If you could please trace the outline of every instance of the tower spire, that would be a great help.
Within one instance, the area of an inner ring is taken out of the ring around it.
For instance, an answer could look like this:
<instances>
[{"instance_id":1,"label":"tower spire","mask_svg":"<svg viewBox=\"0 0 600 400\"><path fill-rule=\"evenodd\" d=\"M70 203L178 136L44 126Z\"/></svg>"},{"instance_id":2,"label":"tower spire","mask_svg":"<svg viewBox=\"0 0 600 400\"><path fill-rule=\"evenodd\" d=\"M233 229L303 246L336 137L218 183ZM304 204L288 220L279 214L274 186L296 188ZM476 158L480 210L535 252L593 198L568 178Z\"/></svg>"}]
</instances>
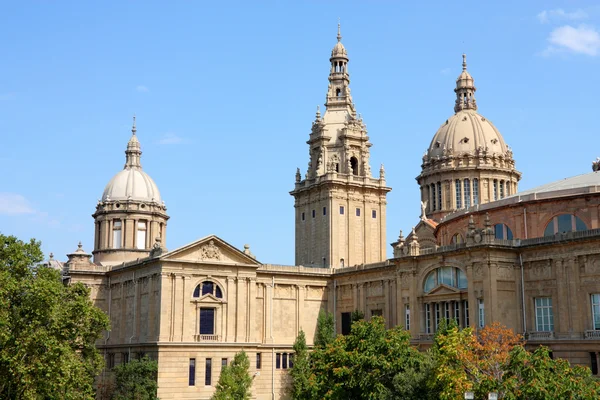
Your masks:
<instances>
[{"instance_id":1,"label":"tower spire","mask_svg":"<svg viewBox=\"0 0 600 400\"><path fill-rule=\"evenodd\" d=\"M340 18L338 18L338 26L337 41L340 42L341 42L342 37L341 34L341 27Z\"/></svg>"},{"instance_id":2,"label":"tower spire","mask_svg":"<svg viewBox=\"0 0 600 400\"><path fill-rule=\"evenodd\" d=\"M329 76L329 85L326 102L327 109L333 108L338 109L347 109L353 113L353 106L349 86L350 81L347 66L349 60L347 52L341 41L341 25L338 21L337 42L332 50L330 60L331 64L331 68Z\"/></svg>"},{"instance_id":3,"label":"tower spire","mask_svg":"<svg viewBox=\"0 0 600 400\"><path fill-rule=\"evenodd\" d=\"M474 96L476 89L474 85L474 79L467 70L466 54L462 54L462 71L458 78L457 77L455 92L457 97L455 103L454 111L458 112L462 110L477 110L477 106L475 96Z\"/></svg>"},{"instance_id":4,"label":"tower spire","mask_svg":"<svg viewBox=\"0 0 600 400\"><path fill-rule=\"evenodd\" d=\"M134 168L141 168L140 158L142 153L139 141L136 134L137 130L136 125L136 117L134 113L133 119L133 123L131 131L132 135L127 145L127 148L125 152L126 156L126 163L123 169Z\"/></svg>"}]
</instances>

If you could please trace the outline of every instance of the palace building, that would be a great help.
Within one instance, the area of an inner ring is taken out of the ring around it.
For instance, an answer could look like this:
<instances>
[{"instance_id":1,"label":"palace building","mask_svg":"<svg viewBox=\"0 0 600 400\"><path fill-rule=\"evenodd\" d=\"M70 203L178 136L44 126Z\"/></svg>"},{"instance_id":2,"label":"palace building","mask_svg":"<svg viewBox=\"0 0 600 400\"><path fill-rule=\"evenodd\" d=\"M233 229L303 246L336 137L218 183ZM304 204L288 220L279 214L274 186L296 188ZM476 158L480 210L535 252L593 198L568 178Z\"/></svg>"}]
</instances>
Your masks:
<instances>
[{"instance_id":1,"label":"palace building","mask_svg":"<svg viewBox=\"0 0 600 400\"><path fill-rule=\"evenodd\" d=\"M468 71L465 55L455 91L454 114L441 124L424 155L419 176L421 218L405 237L402 233L392 242L393 258L386 258L386 198L388 191L383 164L373 176L369 151L372 144L363 120L357 113L350 90L349 57L338 30L337 42L331 52L328 88L324 112L317 111L307 142L309 155L307 171L298 170L291 194L295 200L295 266L263 264L245 247L239 250L214 234L174 250L165 249L169 216L157 185L141 166L141 147L134 122L123 169L108 182L93 214L95 238L91 255L80 245L63 264L51 259L50 264L62 269L65 280L87 284L95 304L108 314L112 327L97 344L106 359L106 371L99 379L110 379L110 367L147 354L158 361L158 396L162 399L208 399L213 394L221 370L242 348L249 355L254 382L252 392L255 399L285 399L294 340L302 328L312 344L320 309L334 313L338 334L349 333L351 311L361 310L367 318L381 314L389 327L401 325L411 332L415 345L427 349L442 319L454 319L461 325L478 329L497 320L525 336L529 346L547 345L555 356L589 367L597 374L600 349L600 197L600 163L594 163L594 171L521 192L517 188L521 177L511 150L494 124L479 113L474 80Z\"/></svg>"}]
</instances>

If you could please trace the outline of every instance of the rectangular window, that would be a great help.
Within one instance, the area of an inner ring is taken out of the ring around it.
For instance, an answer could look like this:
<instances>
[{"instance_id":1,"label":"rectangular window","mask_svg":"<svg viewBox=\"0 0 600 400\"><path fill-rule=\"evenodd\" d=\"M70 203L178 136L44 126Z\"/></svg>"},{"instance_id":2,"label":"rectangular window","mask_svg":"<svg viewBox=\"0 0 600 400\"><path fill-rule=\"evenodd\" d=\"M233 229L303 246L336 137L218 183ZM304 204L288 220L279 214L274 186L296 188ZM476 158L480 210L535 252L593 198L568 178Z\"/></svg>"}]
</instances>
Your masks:
<instances>
[{"instance_id":1,"label":"rectangular window","mask_svg":"<svg viewBox=\"0 0 600 400\"><path fill-rule=\"evenodd\" d=\"M410 308L409 304L406 304L405 307L405 328L406 330L410 330Z\"/></svg>"},{"instance_id":2,"label":"rectangular window","mask_svg":"<svg viewBox=\"0 0 600 400\"><path fill-rule=\"evenodd\" d=\"M200 308L200 335L214 335L215 317L215 308Z\"/></svg>"},{"instance_id":3,"label":"rectangular window","mask_svg":"<svg viewBox=\"0 0 600 400\"><path fill-rule=\"evenodd\" d=\"M147 226L145 221L138 221L136 240L137 249L146 249L146 234Z\"/></svg>"},{"instance_id":4,"label":"rectangular window","mask_svg":"<svg viewBox=\"0 0 600 400\"><path fill-rule=\"evenodd\" d=\"M468 327L470 323L469 320L469 310L468 301L466 300L463 301L464 305L464 327Z\"/></svg>"},{"instance_id":5,"label":"rectangular window","mask_svg":"<svg viewBox=\"0 0 600 400\"><path fill-rule=\"evenodd\" d=\"M115 364L115 354L113 353L109 353L107 354L107 358L106 365L107 363L107 368L110 369L114 368Z\"/></svg>"},{"instance_id":6,"label":"rectangular window","mask_svg":"<svg viewBox=\"0 0 600 400\"><path fill-rule=\"evenodd\" d=\"M195 386L195 369L196 367L195 360L196 362L195 358L190 358L189 361L189 365L188 382L189 386Z\"/></svg>"},{"instance_id":7,"label":"rectangular window","mask_svg":"<svg viewBox=\"0 0 600 400\"><path fill-rule=\"evenodd\" d=\"M438 329L441 317L441 310L440 303L435 303L435 331L439 330Z\"/></svg>"},{"instance_id":8,"label":"rectangular window","mask_svg":"<svg viewBox=\"0 0 600 400\"><path fill-rule=\"evenodd\" d=\"M340 214L343 215L344 215L344 206L340 206Z\"/></svg>"},{"instance_id":9,"label":"rectangular window","mask_svg":"<svg viewBox=\"0 0 600 400\"><path fill-rule=\"evenodd\" d=\"M600 330L600 294L593 294L591 295L592 317L592 325L594 330Z\"/></svg>"},{"instance_id":10,"label":"rectangular window","mask_svg":"<svg viewBox=\"0 0 600 400\"><path fill-rule=\"evenodd\" d=\"M592 375L597 375L598 373L598 361L595 352L590 352L591 366L591 371Z\"/></svg>"},{"instance_id":11,"label":"rectangular window","mask_svg":"<svg viewBox=\"0 0 600 400\"><path fill-rule=\"evenodd\" d=\"M256 356L256 369L261 369L262 365L262 355L261 353L257 353Z\"/></svg>"},{"instance_id":12,"label":"rectangular window","mask_svg":"<svg viewBox=\"0 0 600 400\"><path fill-rule=\"evenodd\" d=\"M457 300L453 302L454 306L454 319L457 325L460 326L460 320L459 316L460 312L460 304Z\"/></svg>"},{"instance_id":13,"label":"rectangular window","mask_svg":"<svg viewBox=\"0 0 600 400\"><path fill-rule=\"evenodd\" d=\"M113 239L112 248L115 249L120 249L122 246L122 223L120 220L116 220L114 221L113 222Z\"/></svg>"},{"instance_id":14,"label":"rectangular window","mask_svg":"<svg viewBox=\"0 0 600 400\"><path fill-rule=\"evenodd\" d=\"M346 335L350 334L351 328L351 313L349 312L344 312L342 313L341 314L341 322L342 320L341 331L342 335Z\"/></svg>"},{"instance_id":15,"label":"rectangular window","mask_svg":"<svg viewBox=\"0 0 600 400\"><path fill-rule=\"evenodd\" d=\"M435 184L431 184L430 189L431 204L431 208L434 212L436 209L436 199Z\"/></svg>"},{"instance_id":16,"label":"rectangular window","mask_svg":"<svg viewBox=\"0 0 600 400\"><path fill-rule=\"evenodd\" d=\"M471 194L470 181L469 179L465 179L463 183L464 183L464 203L466 208L469 208L471 205Z\"/></svg>"},{"instance_id":17,"label":"rectangular window","mask_svg":"<svg viewBox=\"0 0 600 400\"><path fill-rule=\"evenodd\" d=\"M478 299L479 322L478 325L482 329L485 325L484 303L484 300L482 299Z\"/></svg>"},{"instance_id":18,"label":"rectangular window","mask_svg":"<svg viewBox=\"0 0 600 400\"><path fill-rule=\"evenodd\" d=\"M305 214L303 211L301 215L301 220L304 221L305 219Z\"/></svg>"},{"instance_id":19,"label":"rectangular window","mask_svg":"<svg viewBox=\"0 0 600 400\"><path fill-rule=\"evenodd\" d=\"M315 218L316 214L316 211L314 210L312 210L312 218Z\"/></svg>"},{"instance_id":20,"label":"rectangular window","mask_svg":"<svg viewBox=\"0 0 600 400\"><path fill-rule=\"evenodd\" d=\"M462 202L461 185L461 181L457 179L455 182L456 200L456 209L458 209L462 208Z\"/></svg>"},{"instance_id":21,"label":"rectangular window","mask_svg":"<svg viewBox=\"0 0 600 400\"><path fill-rule=\"evenodd\" d=\"M371 314L372 318L374 316L383 316L383 313L381 309L373 309L375 310L371 310Z\"/></svg>"},{"instance_id":22,"label":"rectangular window","mask_svg":"<svg viewBox=\"0 0 600 400\"><path fill-rule=\"evenodd\" d=\"M222 368L227 366L228 364L228 359L226 358L222 358Z\"/></svg>"},{"instance_id":23,"label":"rectangular window","mask_svg":"<svg viewBox=\"0 0 600 400\"><path fill-rule=\"evenodd\" d=\"M476 178L474 179L473 180L473 205L475 205L479 204L479 190L478 179Z\"/></svg>"},{"instance_id":24,"label":"rectangular window","mask_svg":"<svg viewBox=\"0 0 600 400\"><path fill-rule=\"evenodd\" d=\"M376 210L372 210L372 218L376 218L377 217L377 213Z\"/></svg>"},{"instance_id":25,"label":"rectangular window","mask_svg":"<svg viewBox=\"0 0 600 400\"><path fill-rule=\"evenodd\" d=\"M125 364L129 362L129 354L128 352L125 352L121 353L121 359L123 364Z\"/></svg>"},{"instance_id":26,"label":"rectangular window","mask_svg":"<svg viewBox=\"0 0 600 400\"><path fill-rule=\"evenodd\" d=\"M499 183L500 199L504 198L504 181L500 181Z\"/></svg>"},{"instance_id":27,"label":"rectangular window","mask_svg":"<svg viewBox=\"0 0 600 400\"><path fill-rule=\"evenodd\" d=\"M281 367L281 353L276 353L276 369L280 369Z\"/></svg>"},{"instance_id":28,"label":"rectangular window","mask_svg":"<svg viewBox=\"0 0 600 400\"><path fill-rule=\"evenodd\" d=\"M438 199L437 206L439 210L441 210L443 209L442 202L442 195L441 182L437 182L436 186L437 188L437 193Z\"/></svg>"},{"instance_id":29,"label":"rectangular window","mask_svg":"<svg viewBox=\"0 0 600 400\"><path fill-rule=\"evenodd\" d=\"M288 364L289 368L293 368L294 362L294 353L289 353L289 355Z\"/></svg>"},{"instance_id":30,"label":"rectangular window","mask_svg":"<svg viewBox=\"0 0 600 400\"><path fill-rule=\"evenodd\" d=\"M323 207L323 215L327 215L327 211L326 207Z\"/></svg>"},{"instance_id":31,"label":"rectangular window","mask_svg":"<svg viewBox=\"0 0 600 400\"><path fill-rule=\"evenodd\" d=\"M431 333L431 308L430 303L426 303L425 306L425 317L426 329L426 333Z\"/></svg>"},{"instance_id":32,"label":"rectangular window","mask_svg":"<svg viewBox=\"0 0 600 400\"><path fill-rule=\"evenodd\" d=\"M288 354L286 353L282 353L282 369L287 369L288 367Z\"/></svg>"},{"instance_id":33,"label":"rectangular window","mask_svg":"<svg viewBox=\"0 0 600 400\"><path fill-rule=\"evenodd\" d=\"M554 325L552 305L552 298L548 297L544 298L535 298L536 318L536 330L539 331L550 332L554 331Z\"/></svg>"},{"instance_id":34,"label":"rectangular window","mask_svg":"<svg viewBox=\"0 0 600 400\"><path fill-rule=\"evenodd\" d=\"M446 321L449 321L451 318L451 314L450 303L448 302L444 302L444 316Z\"/></svg>"},{"instance_id":35,"label":"rectangular window","mask_svg":"<svg viewBox=\"0 0 600 400\"><path fill-rule=\"evenodd\" d=\"M205 369L205 385L207 386L211 386L212 382L212 359L210 358L206 358Z\"/></svg>"},{"instance_id":36,"label":"rectangular window","mask_svg":"<svg viewBox=\"0 0 600 400\"><path fill-rule=\"evenodd\" d=\"M360 217L361 213L361 212L360 208L356 208L356 216L359 217Z\"/></svg>"},{"instance_id":37,"label":"rectangular window","mask_svg":"<svg viewBox=\"0 0 600 400\"><path fill-rule=\"evenodd\" d=\"M497 200L498 198L498 182L497 180L493 180L493 200Z\"/></svg>"}]
</instances>

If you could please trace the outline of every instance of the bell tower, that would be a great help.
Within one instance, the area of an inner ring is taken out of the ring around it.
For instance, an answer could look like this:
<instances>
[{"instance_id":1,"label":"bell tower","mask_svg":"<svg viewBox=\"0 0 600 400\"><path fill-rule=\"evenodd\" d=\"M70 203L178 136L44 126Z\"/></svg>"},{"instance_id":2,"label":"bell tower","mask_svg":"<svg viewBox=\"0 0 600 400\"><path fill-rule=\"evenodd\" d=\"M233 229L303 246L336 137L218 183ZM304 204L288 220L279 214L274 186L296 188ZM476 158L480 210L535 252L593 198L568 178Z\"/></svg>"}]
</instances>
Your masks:
<instances>
[{"instance_id":1,"label":"bell tower","mask_svg":"<svg viewBox=\"0 0 600 400\"><path fill-rule=\"evenodd\" d=\"M309 160L307 170L303 180L299 168L296 173L295 189L289 193L295 198L295 259L297 265L338 268L357 264L378 262L386 259L386 195L391 189L386 187L383 164L380 169L378 178L372 178L369 156L370 143L366 127L361 116L357 115L351 94L347 52L341 41L342 37L338 23L337 42L332 50L330 59L331 67L325 105L326 109L322 116L318 107L309 138Z\"/></svg>"}]
</instances>

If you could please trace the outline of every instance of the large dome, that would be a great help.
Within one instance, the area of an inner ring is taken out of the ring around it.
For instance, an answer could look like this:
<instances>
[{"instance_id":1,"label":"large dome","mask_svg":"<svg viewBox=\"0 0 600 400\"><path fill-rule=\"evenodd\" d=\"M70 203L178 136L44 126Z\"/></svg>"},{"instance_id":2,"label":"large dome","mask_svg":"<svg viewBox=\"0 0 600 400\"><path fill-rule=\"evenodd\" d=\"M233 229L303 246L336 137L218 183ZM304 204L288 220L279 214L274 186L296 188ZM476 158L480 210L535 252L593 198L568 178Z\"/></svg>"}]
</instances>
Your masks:
<instances>
[{"instance_id":1,"label":"large dome","mask_svg":"<svg viewBox=\"0 0 600 400\"><path fill-rule=\"evenodd\" d=\"M427 153L428 158L440 157L451 154L457 155L466 154L475 154L481 152L485 152L489 155L496 154L506 154L509 149L500 133L494 125L487 119L471 109L467 109L458 112L449 118L438 130L432 140Z\"/></svg>"},{"instance_id":2,"label":"large dome","mask_svg":"<svg viewBox=\"0 0 600 400\"><path fill-rule=\"evenodd\" d=\"M151 177L139 168L131 167L133 168L127 168L121 171L114 176L105 187L102 197L102 201L111 200L131 200L153 202L161 202L160 193L157 186Z\"/></svg>"}]
</instances>

